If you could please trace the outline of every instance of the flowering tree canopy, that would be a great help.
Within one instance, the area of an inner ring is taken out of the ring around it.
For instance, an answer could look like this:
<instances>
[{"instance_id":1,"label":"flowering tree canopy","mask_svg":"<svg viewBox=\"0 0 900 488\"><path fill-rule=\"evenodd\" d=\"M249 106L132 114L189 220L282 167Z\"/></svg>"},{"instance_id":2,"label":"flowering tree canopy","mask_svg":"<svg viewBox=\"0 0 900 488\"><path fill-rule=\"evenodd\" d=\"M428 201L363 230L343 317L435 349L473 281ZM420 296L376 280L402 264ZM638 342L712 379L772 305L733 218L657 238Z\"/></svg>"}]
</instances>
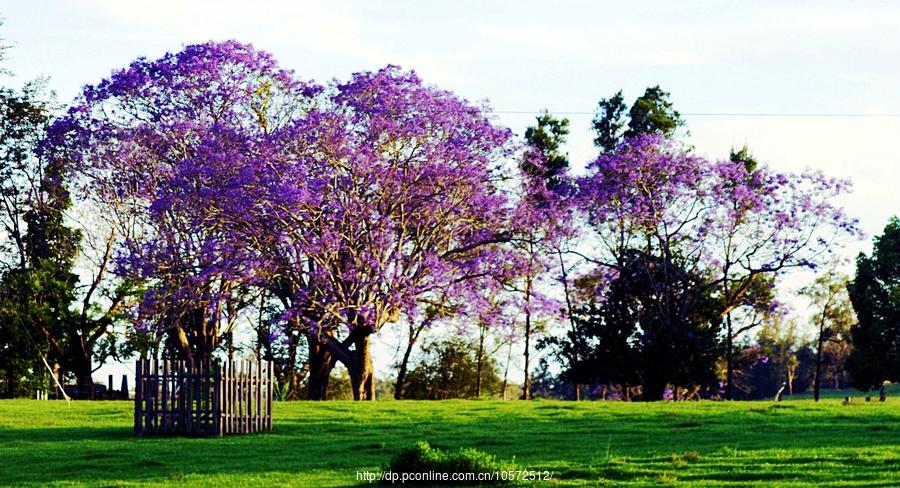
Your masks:
<instances>
[{"instance_id":1,"label":"flowering tree canopy","mask_svg":"<svg viewBox=\"0 0 900 488\"><path fill-rule=\"evenodd\" d=\"M57 156L69 158L80 171L85 186L103 207L117 212L123 232L119 272L145 280L149 286L136 319L142 326L166 330L173 345L185 354L208 356L254 289L271 290L283 303L286 322L312 339L311 355L328 354L347 364L359 392L372 379L367 337L403 314L419 314L418 304L487 276L491 263L502 256L496 244L506 241L513 203L500 188L502 160L511 154L510 131L493 126L482 108L425 84L414 74L395 67L354 75L348 82L324 87L297 80L266 54L234 42L195 45L153 61L141 59L95 86L90 86L51 133L50 145ZM333 335L342 328L350 333L342 344Z\"/></svg>"},{"instance_id":2,"label":"flowering tree canopy","mask_svg":"<svg viewBox=\"0 0 900 488\"><path fill-rule=\"evenodd\" d=\"M643 260L681 272L675 273L647 273L653 284L649 289L660 297L671 295L670 287L684 288L677 277L685 273L700 281L694 286L697 296L708 294L718 302L718 316L727 319L728 358L733 334L730 318L731 312L742 307L769 307L772 301L759 299L760 285L792 268L813 268L830 254L841 240L860 235L855 223L832 200L849 190L849 182L827 178L820 173L784 174L734 158L724 161L712 162L692 154L659 134L646 134L626 139L613 151L605 153L588 166L589 174L579 181L579 205L596 234L599 245L592 258L605 278L601 284L614 280L633 268L635 260ZM665 314L685 317L693 313L688 310L666 310ZM665 308L688 302L661 300L659 307Z\"/></svg>"},{"instance_id":3,"label":"flowering tree canopy","mask_svg":"<svg viewBox=\"0 0 900 488\"><path fill-rule=\"evenodd\" d=\"M268 179L268 191L260 196L272 224L258 233L266 238L263 247L272 250L290 307L288 313L295 323L326 346L327 352L348 366L358 394L371 377L368 355L368 336L403 314L414 320L421 311L420 303L462 293L462 289L487 276L495 262L503 255L497 244L507 240L512 203L501 189L503 159L511 153L508 130L495 127L484 114L484 110L441 90L424 85L415 74L388 67L376 72L356 73L348 82L326 89L317 108L299 119L281 135L280 153L283 164ZM343 343L333 338L333 331L344 326L351 333Z\"/></svg>"},{"instance_id":4,"label":"flowering tree canopy","mask_svg":"<svg viewBox=\"0 0 900 488\"><path fill-rule=\"evenodd\" d=\"M820 171L797 174L777 173L766 167L749 168L744 162L729 160L712 162L687 152L672 141L653 134L628 139L613 152L605 153L588 166L589 174L579 181L579 203L601 243L594 260L613 270L623 265L621 261L624 251L637 248L660 252L670 258L675 256L697 268L718 270L709 283L715 285L727 280L738 280L740 275L772 274L798 267L813 268L830 254L843 239L860 236L856 221L849 218L832 200L850 190L850 182L825 177ZM737 305L736 300L729 300L725 312Z\"/></svg>"},{"instance_id":5,"label":"flowering tree canopy","mask_svg":"<svg viewBox=\"0 0 900 488\"><path fill-rule=\"evenodd\" d=\"M141 328L166 332L173 347L187 357L206 357L215 349L223 330L221 322L241 308L242 285L252 282L258 273L257 259L242 243L228 216L247 211L238 196L246 193L259 168L265 166L273 133L292 120L320 88L313 84L296 81L290 72L280 69L270 56L233 41L189 46L177 54L167 54L154 62L141 58L94 86L88 86L66 115L52 126L47 143L54 156L67 159L80 176L79 182L101 211L113 214L120 231L119 273L147 282L148 290L135 319Z\"/></svg>"}]
</instances>

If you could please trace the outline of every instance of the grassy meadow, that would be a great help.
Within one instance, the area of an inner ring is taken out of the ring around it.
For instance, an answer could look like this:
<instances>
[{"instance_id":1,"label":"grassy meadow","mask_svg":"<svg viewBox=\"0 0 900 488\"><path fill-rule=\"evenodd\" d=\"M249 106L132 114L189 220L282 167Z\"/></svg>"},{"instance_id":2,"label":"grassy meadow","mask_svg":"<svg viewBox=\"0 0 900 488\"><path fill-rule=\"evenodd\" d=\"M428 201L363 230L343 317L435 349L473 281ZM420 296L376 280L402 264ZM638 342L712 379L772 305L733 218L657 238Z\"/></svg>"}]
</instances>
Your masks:
<instances>
[{"instance_id":1,"label":"grassy meadow","mask_svg":"<svg viewBox=\"0 0 900 488\"><path fill-rule=\"evenodd\" d=\"M132 433L133 410L131 402L53 402L29 400L0 400L0 484L19 486L139 486L182 485L205 486L363 486L368 483L357 480L357 470L379 471L396 452L422 439L441 449L472 447L512 462L521 469L552 471L551 482L521 482L522 486L872 486L900 485L900 397L883 402L859 402L846 406L831 398L822 401L758 402L623 403L619 402L496 401L310 402L275 403L275 432L222 438L136 438Z\"/></svg>"}]
</instances>

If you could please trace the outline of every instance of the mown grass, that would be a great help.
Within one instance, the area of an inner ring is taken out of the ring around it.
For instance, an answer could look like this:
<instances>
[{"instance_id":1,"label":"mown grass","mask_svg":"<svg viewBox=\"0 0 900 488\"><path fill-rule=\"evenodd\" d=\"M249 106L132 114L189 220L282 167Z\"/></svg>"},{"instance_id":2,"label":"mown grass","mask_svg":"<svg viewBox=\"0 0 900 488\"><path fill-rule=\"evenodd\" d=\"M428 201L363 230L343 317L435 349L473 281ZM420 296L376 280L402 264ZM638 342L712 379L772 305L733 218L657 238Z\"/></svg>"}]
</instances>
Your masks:
<instances>
[{"instance_id":1,"label":"mown grass","mask_svg":"<svg viewBox=\"0 0 900 488\"><path fill-rule=\"evenodd\" d=\"M886 402L860 402L844 407L839 400L771 402L621 403L617 402L489 401L404 402L316 402L276 403L274 433L216 438L135 438L132 433L132 405L127 402L44 402L29 400L0 401L0 485L103 486L162 485L227 486L359 486L357 470L379 471L396 453L422 439L438 449L475 448L526 469L553 471L551 483L528 482L523 485L596 486L900 486L900 399L891 398Z\"/></svg>"}]
</instances>

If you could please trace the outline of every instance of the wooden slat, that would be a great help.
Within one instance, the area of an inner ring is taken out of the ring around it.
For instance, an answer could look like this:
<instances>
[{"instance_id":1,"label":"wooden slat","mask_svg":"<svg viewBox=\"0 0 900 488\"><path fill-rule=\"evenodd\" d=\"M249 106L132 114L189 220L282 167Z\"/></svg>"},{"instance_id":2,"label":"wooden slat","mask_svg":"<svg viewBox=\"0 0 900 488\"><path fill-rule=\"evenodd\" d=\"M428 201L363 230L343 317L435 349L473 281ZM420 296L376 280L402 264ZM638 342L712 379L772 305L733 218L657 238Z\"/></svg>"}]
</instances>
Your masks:
<instances>
[{"instance_id":1,"label":"wooden slat","mask_svg":"<svg viewBox=\"0 0 900 488\"><path fill-rule=\"evenodd\" d=\"M272 430L272 412L274 388L274 373L271 360L269 361L267 367L268 371L267 378L268 385L267 386L267 399L266 430Z\"/></svg>"},{"instance_id":2,"label":"wooden slat","mask_svg":"<svg viewBox=\"0 0 900 488\"><path fill-rule=\"evenodd\" d=\"M244 361L239 361L238 366L240 372L238 375L238 396L237 400L238 416L237 418L238 422L238 433L245 433L245 427L246 393L246 367Z\"/></svg>"},{"instance_id":3,"label":"wooden slat","mask_svg":"<svg viewBox=\"0 0 900 488\"><path fill-rule=\"evenodd\" d=\"M228 376L225 384L226 388L226 403L227 407L226 418L226 434L230 434L233 433L233 422L234 400L233 394L234 390L234 362L229 361L227 366Z\"/></svg>"},{"instance_id":4,"label":"wooden slat","mask_svg":"<svg viewBox=\"0 0 900 488\"><path fill-rule=\"evenodd\" d=\"M136 388L134 406L134 430L136 435L140 436L143 435L141 418L142 414L142 407L140 399L141 392L140 385L141 378L140 369L141 360L139 359L135 362L136 382Z\"/></svg>"},{"instance_id":5,"label":"wooden slat","mask_svg":"<svg viewBox=\"0 0 900 488\"><path fill-rule=\"evenodd\" d=\"M214 364L214 376L213 391L214 405L213 412L214 410L213 418L214 434L221 436L221 414L220 407L221 409L220 396L220 366L217 360Z\"/></svg>"},{"instance_id":6,"label":"wooden slat","mask_svg":"<svg viewBox=\"0 0 900 488\"><path fill-rule=\"evenodd\" d=\"M213 433L213 398L211 394L214 376L212 371L213 363L214 362L210 361L205 365L206 374L205 375L204 395L205 401L204 411L205 421L205 427L206 433Z\"/></svg>"},{"instance_id":7,"label":"wooden slat","mask_svg":"<svg viewBox=\"0 0 900 488\"><path fill-rule=\"evenodd\" d=\"M150 409L151 415L151 429L154 433L158 433L158 405L157 401L159 394L159 384L158 380L159 376L159 364L158 359L153 358L151 378L150 397L151 404Z\"/></svg>"},{"instance_id":8,"label":"wooden slat","mask_svg":"<svg viewBox=\"0 0 900 488\"><path fill-rule=\"evenodd\" d=\"M245 370L243 377L244 390L243 393L243 410L242 421L243 433L247 433L249 430L249 423L250 401L249 397L250 389L249 379L252 375L252 371L249 366L249 361L242 361L242 364Z\"/></svg>"},{"instance_id":9,"label":"wooden slat","mask_svg":"<svg viewBox=\"0 0 900 488\"><path fill-rule=\"evenodd\" d=\"M196 386L197 395L194 412L197 433L202 434L205 432L205 426L203 417L204 401L204 388L205 384L204 380L205 364L203 360L201 360L196 363L196 376L197 388Z\"/></svg>"},{"instance_id":10,"label":"wooden slat","mask_svg":"<svg viewBox=\"0 0 900 488\"><path fill-rule=\"evenodd\" d=\"M150 379L151 365L151 360L149 359L143 361L143 395L142 402L144 406L144 433L152 432L152 422L151 418L152 412L152 406L150 400L150 393L151 383Z\"/></svg>"},{"instance_id":11,"label":"wooden slat","mask_svg":"<svg viewBox=\"0 0 900 488\"><path fill-rule=\"evenodd\" d=\"M185 378L187 373L186 368L186 362L183 360L178 360L178 386L179 390L178 407L180 413L179 416L179 433L184 434L188 433L187 426L188 415L186 415L186 397L187 391L185 383Z\"/></svg>"},{"instance_id":12,"label":"wooden slat","mask_svg":"<svg viewBox=\"0 0 900 488\"><path fill-rule=\"evenodd\" d=\"M204 396L204 379L205 365L203 360L197 362L197 371L198 393L195 412L195 420L198 427L197 432L201 434L205 432L205 428L203 420Z\"/></svg>"},{"instance_id":13,"label":"wooden slat","mask_svg":"<svg viewBox=\"0 0 900 488\"><path fill-rule=\"evenodd\" d=\"M254 427L256 432L262 431L261 418L262 388L262 375L263 367L262 362L259 358L257 362L256 389L255 394L255 404Z\"/></svg>"},{"instance_id":14,"label":"wooden slat","mask_svg":"<svg viewBox=\"0 0 900 488\"><path fill-rule=\"evenodd\" d=\"M161 407L161 432L166 433L168 432L168 399L168 382L169 360L163 360L162 370Z\"/></svg>"}]
</instances>

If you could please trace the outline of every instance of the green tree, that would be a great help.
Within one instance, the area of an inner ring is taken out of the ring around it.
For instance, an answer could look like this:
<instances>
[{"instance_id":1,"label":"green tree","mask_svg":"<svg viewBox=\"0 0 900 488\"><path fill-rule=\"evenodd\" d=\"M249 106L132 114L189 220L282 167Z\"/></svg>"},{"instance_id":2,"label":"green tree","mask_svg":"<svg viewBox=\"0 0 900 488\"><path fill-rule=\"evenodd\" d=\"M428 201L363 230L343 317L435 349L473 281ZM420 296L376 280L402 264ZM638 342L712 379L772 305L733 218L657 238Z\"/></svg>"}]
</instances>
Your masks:
<instances>
[{"instance_id":1,"label":"green tree","mask_svg":"<svg viewBox=\"0 0 900 488\"><path fill-rule=\"evenodd\" d=\"M609 98L601 99L598 104L598 109L592 122L592 127L596 135L594 141L595 145L605 151L612 151L621 140L625 132L627 125L626 115L627 107L625 103L622 91L621 90Z\"/></svg>"},{"instance_id":2,"label":"green tree","mask_svg":"<svg viewBox=\"0 0 900 488\"><path fill-rule=\"evenodd\" d=\"M858 320L857 324L850 329L852 349L847 362L847 368L852 384L857 388L864 391L880 386L884 380L900 381L900 219L892 217L886 226L881 236L875 237L872 255L860 254L857 259L857 268L855 276L848 286L849 295Z\"/></svg>"},{"instance_id":3,"label":"green tree","mask_svg":"<svg viewBox=\"0 0 900 488\"><path fill-rule=\"evenodd\" d=\"M101 365L110 356L117 356L121 346L112 332L112 325L121 318L123 301L137 292L134 284L111 279L110 270L116 233L112 228L102 225L103 215L90 215L83 228L75 228L69 214L73 209L67 182L70 170L67 160L41 150L55 105L52 94L45 94L43 79L26 84L21 90L0 87L0 239L0 329L0 364L17 364L18 373L7 372L8 379L23 374L22 364L32 363L31 373L45 377L42 356L60 367L63 375L74 374L82 398L93 396L92 374L95 362ZM74 270L79 258L90 279L81 284ZM8 391L16 390L12 381L8 381Z\"/></svg>"},{"instance_id":4,"label":"green tree","mask_svg":"<svg viewBox=\"0 0 900 488\"><path fill-rule=\"evenodd\" d=\"M620 385L623 392L627 392L629 387L641 383L644 399L649 401L662 400L666 386L686 387L691 389L708 387L716 383L715 366L719 351L718 336L720 326L719 305L709 288L703 286L701 277L687 270L678 262L657 257L640 250L628 250L623 257L624 264L603 292L602 300L588 303L575 310L576 329L566 337L557 340L556 352L565 363L564 374L577 377L581 381ZM582 280L582 286L588 286L592 279Z\"/></svg>"},{"instance_id":5,"label":"green tree","mask_svg":"<svg viewBox=\"0 0 900 488\"><path fill-rule=\"evenodd\" d=\"M560 150L569 132L569 119L556 119L545 111L536 118L536 125L528 128L524 136L529 147L521 163L521 168L525 174L550 192L537 191L524 197L536 208L545 209L555 207L554 201L559 195L555 192L564 182L568 165L568 157ZM524 364L523 399L527 400L531 398L531 353L533 338L540 330L540 324L535 323L531 305L535 295L535 286L542 274L540 263L553 252L560 256L560 263L564 277L566 272L557 240L549 235L551 229L536 225L533 229L524 231L517 245L518 251L527 257L528 265L523 271L521 285L511 285L512 289L524 295ZM566 288L566 298L568 303L568 292Z\"/></svg>"},{"instance_id":6,"label":"green tree","mask_svg":"<svg viewBox=\"0 0 900 488\"><path fill-rule=\"evenodd\" d=\"M636 99L629 112L628 130L626 130L624 136L629 137L640 134L661 133L667 137L673 135L676 130L685 124L678 111L674 109L673 104L669 101L670 93L663 90L658 85L646 89L644 94Z\"/></svg>"},{"instance_id":7,"label":"green tree","mask_svg":"<svg viewBox=\"0 0 900 488\"><path fill-rule=\"evenodd\" d=\"M561 183L561 179L569 165L568 155L562 152L561 147L565 142L566 137L569 133L569 122L568 118L556 119L545 110L536 119L536 125L527 128L525 134L525 140L528 145L537 149L543 155L544 167L540 168L530 165L527 160L523 162L523 169L526 173L537 176L538 171L547 182L549 188L555 188Z\"/></svg>"},{"instance_id":8,"label":"green tree","mask_svg":"<svg viewBox=\"0 0 900 488\"><path fill-rule=\"evenodd\" d=\"M404 398L440 400L454 398L475 398L479 375L478 364L472 347L461 339L453 338L433 343L424 349L424 356L421 362L408 373ZM481 375L482 393L491 395L498 391L501 381L496 372L496 367L491 357L486 357Z\"/></svg>"},{"instance_id":9,"label":"green tree","mask_svg":"<svg viewBox=\"0 0 900 488\"><path fill-rule=\"evenodd\" d=\"M62 363L65 358L65 346L59 338L58 332L69 317L68 309L73 299L77 277L72 273L79 235L63 225L64 212L69 206L69 196L63 184L64 173L62 168L38 157L35 152L49 120L50 104L42 99L41 83L30 83L20 91L4 88L0 89L0 203L3 209L0 224L3 238L0 242L0 327L4 328L5 356L0 362L7 366L7 389L10 394L16 390L14 377L23 375L21 365L37 358L38 354L49 355L52 360ZM42 369L32 368L32 372L43 375Z\"/></svg>"},{"instance_id":10,"label":"green tree","mask_svg":"<svg viewBox=\"0 0 900 488\"><path fill-rule=\"evenodd\" d=\"M775 316L765 322L758 333L757 339L760 352L766 359L765 368L755 367L756 373L762 378L753 378L750 382L754 389L764 393L754 392L751 398L772 397L782 383L786 383L786 394L791 395L796 391L801 391L805 389L812 371L812 354L804 339L800 334L797 320L786 320L780 316Z\"/></svg>"},{"instance_id":11,"label":"green tree","mask_svg":"<svg viewBox=\"0 0 900 488\"><path fill-rule=\"evenodd\" d=\"M669 99L670 93L663 90L657 85L646 89L643 95L637 98L629 110L624 102L624 97L621 90L609 98L601 99L598 104L598 108L592 123L592 127L596 135L594 141L595 145L605 152L614 150L617 144L625 138L641 134L660 133L667 137L673 135L677 129L684 126L684 121Z\"/></svg>"},{"instance_id":12,"label":"green tree","mask_svg":"<svg viewBox=\"0 0 900 488\"><path fill-rule=\"evenodd\" d=\"M101 365L107 356L116 354L116 345L109 334L112 324L118 317L121 302L131 291L130 286L120 284L100 299L101 292L109 291L104 284L112 258L112 237L106 240L90 282L79 288L79 280L73 270L80 251L82 232L69 226L66 215L71 206L71 199L66 184L66 169L62 161L36 154L50 117L51 103L43 100L40 83L31 83L19 92L7 89L0 90L0 180L0 202L5 210L0 218L0 228L5 238L0 245L2 264L0 280L0 321L4 330L2 335L15 346L6 348L6 357L0 361L9 364L22 364L9 355L32 361L40 355L61 366L63 373L75 374L81 398L93 396L94 357L99 355ZM33 371L43 376L44 367L41 360Z\"/></svg>"},{"instance_id":13,"label":"green tree","mask_svg":"<svg viewBox=\"0 0 900 488\"><path fill-rule=\"evenodd\" d=\"M816 278L812 285L802 288L801 294L809 298L817 312L811 319L817 330L815 342L816 344L815 371L813 380L814 400L818 402L820 395L820 385L822 381L824 360L828 355L826 348L830 350L831 356L835 356L835 347L827 347L832 344L840 346L847 340L850 329L855 322L855 317L847 290L848 276L837 274L833 269Z\"/></svg>"}]
</instances>

